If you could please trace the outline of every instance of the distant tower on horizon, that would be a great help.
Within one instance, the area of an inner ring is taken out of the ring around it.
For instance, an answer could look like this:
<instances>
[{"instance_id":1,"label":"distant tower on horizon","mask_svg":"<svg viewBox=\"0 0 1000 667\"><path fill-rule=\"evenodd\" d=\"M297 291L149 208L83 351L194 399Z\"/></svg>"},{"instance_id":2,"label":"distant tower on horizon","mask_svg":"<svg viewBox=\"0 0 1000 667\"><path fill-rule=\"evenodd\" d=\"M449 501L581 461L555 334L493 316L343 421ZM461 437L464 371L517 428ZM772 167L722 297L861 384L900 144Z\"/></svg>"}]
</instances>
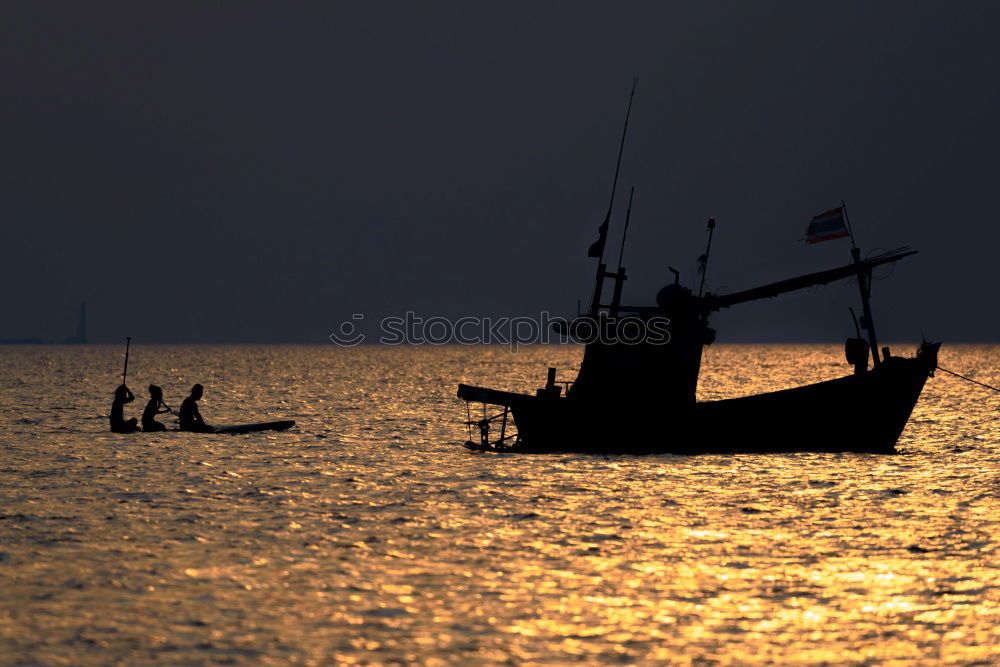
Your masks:
<instances>
[{"instance_id":1,"label":"distant tower on horizon","mask_svg":"<svg viewBox=\"0 0 1000 667\"><path fill-rule=\"evenodd\" d=\"M80 317L77 330L76 335L67 337L66 342L68 344L87 344L86 317L86 301L81 302Z\"/></svg>"}]
</instances>

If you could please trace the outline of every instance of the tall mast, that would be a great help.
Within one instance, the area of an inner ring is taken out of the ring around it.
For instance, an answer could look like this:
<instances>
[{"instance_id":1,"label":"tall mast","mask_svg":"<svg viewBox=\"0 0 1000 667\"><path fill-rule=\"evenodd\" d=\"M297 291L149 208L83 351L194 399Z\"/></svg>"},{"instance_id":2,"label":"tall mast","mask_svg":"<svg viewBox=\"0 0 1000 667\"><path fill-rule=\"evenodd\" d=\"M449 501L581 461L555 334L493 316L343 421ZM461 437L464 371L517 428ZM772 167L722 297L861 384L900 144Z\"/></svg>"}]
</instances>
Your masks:
<instances>
[{"instance_id":1,"label":"tall mast","mask_svg":"<svg viewBox=\"0 0 1000 667\"><path fill-rule=\"evenodd\" d=\"M630 95L616 164L608 210L605 218L599 228L599 239L589 249L588 256L599 259L596 275L595 287L591 307L591 315L596 316L600 307L600 302L603 292L604 279L608 276L604 260L604 256L608 230L613 206L623 153L632 103L638 79L634 77L633 85Z\"/></svg>"}]
</instances>

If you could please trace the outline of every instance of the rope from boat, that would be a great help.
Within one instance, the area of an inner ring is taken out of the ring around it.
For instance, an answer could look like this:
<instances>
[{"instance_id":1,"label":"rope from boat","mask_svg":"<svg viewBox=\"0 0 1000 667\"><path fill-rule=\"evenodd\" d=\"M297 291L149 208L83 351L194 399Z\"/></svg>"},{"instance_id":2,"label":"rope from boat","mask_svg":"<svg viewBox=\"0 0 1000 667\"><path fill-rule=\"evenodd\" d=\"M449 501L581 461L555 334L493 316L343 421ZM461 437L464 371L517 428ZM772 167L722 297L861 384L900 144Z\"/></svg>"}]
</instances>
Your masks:
<instances>
[{"instance_id":1,"label":"rope from boat","mask_svg":"<svg viewBox=\"0 0 1000 667\"><path fill-rule=\"evenodd\" d=\"M936 368L947 373L967 381L995 391L1000 393L1000 389L965 376L955 372L949 370L942 367L938 365Z\"/></svg>"}]
</instances>

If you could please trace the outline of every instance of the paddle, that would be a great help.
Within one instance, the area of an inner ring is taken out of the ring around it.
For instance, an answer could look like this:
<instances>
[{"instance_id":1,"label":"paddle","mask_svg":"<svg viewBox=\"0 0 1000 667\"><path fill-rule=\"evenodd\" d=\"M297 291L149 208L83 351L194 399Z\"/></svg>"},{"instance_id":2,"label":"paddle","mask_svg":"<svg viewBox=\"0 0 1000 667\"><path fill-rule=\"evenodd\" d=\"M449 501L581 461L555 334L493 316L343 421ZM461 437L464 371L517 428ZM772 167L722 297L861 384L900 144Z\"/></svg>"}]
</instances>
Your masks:
<instances>
[{"instance_id":1,"label":"paddle","mask_svg":"<svg viewBox=\"0 0 1000 667\"><path fill-rule=\"evenodd\" d=\"M124 366L123 375L122 386L126 385L127 372L129 356L130 341L131 339L130 337L126 337L126 345Z\"/></svg>"}]
</instances>

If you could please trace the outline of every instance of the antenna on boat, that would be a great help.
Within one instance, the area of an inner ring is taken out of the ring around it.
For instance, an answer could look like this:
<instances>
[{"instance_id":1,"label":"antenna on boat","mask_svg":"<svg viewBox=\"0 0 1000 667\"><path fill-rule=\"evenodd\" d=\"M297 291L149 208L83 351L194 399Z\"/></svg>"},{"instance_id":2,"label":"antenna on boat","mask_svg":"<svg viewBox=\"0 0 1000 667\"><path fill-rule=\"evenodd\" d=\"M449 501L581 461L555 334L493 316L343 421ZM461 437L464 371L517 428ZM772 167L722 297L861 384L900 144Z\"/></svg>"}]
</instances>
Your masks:
<instances>
[{"instance_id":1,"label":"antenna on boat","mask_svg":"<svg viewBox=\"0 0 1000 667\"><path fill-rule=\"evenodd\" d=\"M710 217L707 222L708 238L706 253L699 258L699 271L701 274L701 280L698 294L699 298L702 296L710 253L713 234L715 226L715 221L714 217Z\"/></svg>"},{"instance_id":2,"label":"antenna on boat","mask_svg":"<svg viewBox=\"0 0 1000 667\"><path fill-rule=\"evenodd\" d=\"M633 198L634 196L635 186L633 185L630 191L629 201L627 209L625 224L622 237L618 262L618 269L620 272L622 262L624 249L628 230Z\"/></svg>"},{"instance_id":3,"label":"antenna on boat","mask_svg":"<svg viewBox=\"0 0 1000 667\"><path fill-rule=\"evenodd\" d=\"M869 344L872 354L874 368L880 367L881 361L870 303L871 283L871 270L865 271L861 268L860 250L857 246L847 212L846 203L841 201L844 220L850 236L852 245L851 253L854 264L858 266L857 276L862 306L861 326L867 331Z\"/></svg>"},{"instance_id":4,"label":"antenna on boat","mask_svg":"<svg viewBox=\"0 0 1000 667\"><path fill-rule=\"evenodd\" d=\"M638 80L635 76L629 99L616 166L608 209L606 216L599 228L599 239L588 249L588 256L599 259L597 270L595 288L591 306L591 314L596 316L600 307L600 302L603 291L604 279L609 276L614 278L614 274L607 274L604 255L607 236L620 169L632 103Z\"/></svg>"},{"instance_id":5,"label":"antenna on boat","mask_svg":"<svg viewBox=\"0 0 1000 667\"><path fill-rule=\"evenodd\" d=\"M624 282L627 278L625 269L621 266L629 223L635 186L632 186L630 193L628 205L618 261L618 268L615 274L606 274L614 277L615 283L612 301L609 309L612 316L617 316L621 303L621 299Z\"/></svg>"}]
</instances>

